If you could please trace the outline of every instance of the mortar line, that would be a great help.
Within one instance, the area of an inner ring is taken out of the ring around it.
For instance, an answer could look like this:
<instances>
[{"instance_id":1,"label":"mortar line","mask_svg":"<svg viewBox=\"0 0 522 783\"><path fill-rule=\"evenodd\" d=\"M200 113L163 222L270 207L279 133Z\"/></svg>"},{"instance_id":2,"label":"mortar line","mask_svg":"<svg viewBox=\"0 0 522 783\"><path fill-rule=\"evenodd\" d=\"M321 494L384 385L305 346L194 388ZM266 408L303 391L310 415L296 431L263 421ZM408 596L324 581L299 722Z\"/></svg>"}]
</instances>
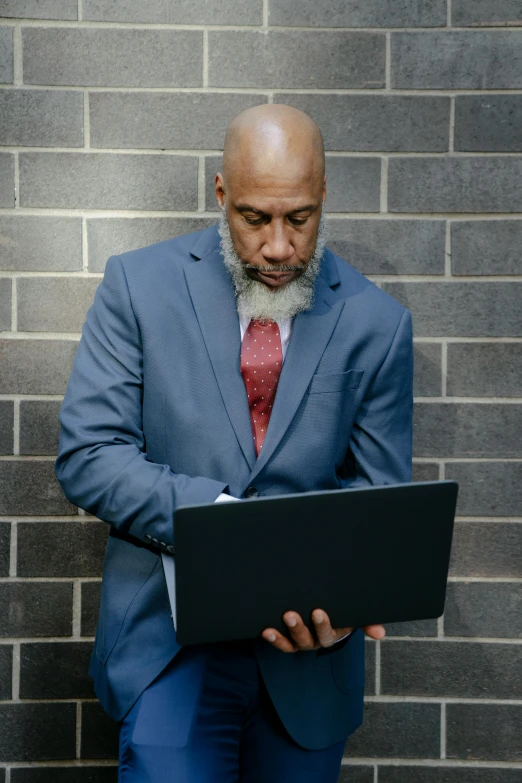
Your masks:
<instances>
[{"instance_id":1,"label":"mortar line","mask_svg":"<svg viewBox=\"0 0 522 783\"><path fill-rule=\"evenodd\" d=\"M19 86L23 84L23 62L22 39L22 31L21 24L16 24L13 29L13 86Z\"/></svg>"},{"instance_id":2,"label":"mortar line","mask_svg":"<svg viewBox=\"0 0 522 783\"><path fill-rule=\"evenodd\" d=\"M76 704L76 759L81 759L81 740L82 718L82 704L79 700Z\"/></svg>"},{"instance_id":3,"label":"mortar line","mask_svg":"<svg viewBox=\"0 0 522 783\"><path fill-rule=\"evenodd\" d=\"M441 617L437 618L437 638L441 639L444 638L444 616L442 615Z\"/></svg>"},{"instance_id":4,"label":"mortar line","mask_svg":"<svg viewBox=\"0 0 522 783\"><path fill-rule=\"evenodd\" d=\"M11 769L8 767L6 767L5 770L5 783L11 783Z\"/></svg>"},{"instance_id":5,"label":"mortar line","mask_svg":"<svg viewBox=\"0 0 522 783\"><path fill-rule=\"evenodd\" d=\"M78 0L78 6L77 11L78 21L82 21L83 17L83 0Z\"/></svg>"},{"instance_id":6,"label":"mortar line","mask_svg":"<svg viewBox=\"0 0 522 783\"><path fill-rule=\"evenodd\" d=\"M19 153L15 151L14 158L14 194L15 204L14 209L15 215L20 206L20 189L19 166ZM2 151L4 148L2 145Z\"/></svg>"},{"instance_id":7,"label":"mortar line","mask_svg":"<svg viewBox=\"0 0 522 783\"><path fill-rule=\"evenodd\" d=\"M380 696L381 690L381 644L379 639L375 643L376 647L375 648L375 694Z\"/></svg>"},{"instance_id":8,"label":"mortar line","mask_svg":"<svg viewBox=\"0 0 522 783\"><path fill-rule=\"evenodd\" d=\"M205 212L206 200L206 192L205 169L205 156L199 156L198 161L198 212Z\"/></svg>"},{"instance_id":9,"label":"mortar line","mask_svg":"<svg viewBox=\"0 0 522 783\"><path fill-rule=\"evenodd\" d=\"M452 0L447 0L447 26L448 28L452 28Z\"/></svg>"},{"instance_id":10,"label":"mortar line","mask_svg":"<svg viewBox=\"0 0 522 783\"><path fill-rule=\"evenodd\" d=\"M522 762L505 762L493 760L483 761L452 759L442 759L400 758L394 757L388 758L384 757L378 759L378 766L409 767L429 767L446 768L450 769L454 767L476 769L522 769ZM352 766L375 765L375 757L360 757L358 758L344 758L342 761L342 766L348 767Z\"/></svg>"},{"instance_id":11,"label":"mortar line","mask_svg":"<svg viewBox=\"0 0 522 783\"><path fill-rule=\"evenodd\" d=\"M443 340L441 347L441 385L442 383L441 393L442 397L447 398L447 370L448 348L447 341Z\"/></svg>"},{"instance_id":12,"label":"mortar line","mask_svg":"<svg viewBox=\"0 0 522 783\"><path fill-rule=\"evenodd\" d=\"M385 37L386 44L385 55L385 92L389 92L392 88L391 83L391 32L386 32Z\"/></svg>"},{"instance_id":13,"label":"mortar line","mask_svg":"<svg viewBox=\"0 0 522 783\"><path fill-rule=\"evenodd\" d=\"M445 480L445 464L442 460L439 465L439 480Z\"/></svg>"},{"instance_id":14,"label":"mortar line","mask_svg":"<svg viewBox=\"0 0 522 783\"><path fill-rule=\"evenodd\" d=\"M373 768L373 783L378 783L378 766L376 763Z\"/></svg>"},{"instance_id":15,"label":"mortar line","mask_svg":"<svg viewBox=\"0 0 522 783\"><path fill-rule=\"evenodd\" d=\"M449 130L449 155L455 155L455 150L454 146L455 142L455 123L456 101L456 96L451 94L450 99L450 107Z\"/></svg>"},{"instance_id":16,"label":"mortar line","mask_svg":"<svg viewBox=\"0 0 522 783\"><path fill-rule=\"evenodd\" d=\"M17 574L17 549L18 537L17 522L11 522L10 549L9 579L16 578Z\"/></svg>"},{"instance_id":17,"label":"mortar line","mask_svg":"<svg viewBox=\"0 0 522 783\"><path fill-rule=\"evenodd\" d=\"M268 31L269 19L269 8L268 4L269 0L263 0L263 6L262 13L263 11L262 22L262 29Z\"/></svg>"},{"instance_id":18,"label":"mortar line","mask_svg":"<svg viewBox=\"0 0 522 783\"><path fill-rule=\"evenodd\" d=\"M17 325L17 290L16 277L12 277L11 303L11 334L18 332Z\"/></svg>"},{"instance_id":19,"label":"mortar line","mask_svg":"<svg viewBox=\"0 0 522 783\"><path fill-rule=\"evenodd\" d=\"M446 756L446 703L442 701L441 705L440 728L440 758L445 760Z\"/></svg>"},{"instance_id":20,"label":"mortar line","mask_svg":"<svg viewBox=\"0 0 522 783\"><path fill-rule=\"evenodd\" d=\"M451 232L451 222L447 219L445 229L445 260L444 277L452 277L452 260L451 255L452 255Z\"/></svg>"},{"instance_id":21,"label":"mortar line","mask_svg":"<svg viewBox=\"0 0 522 783\"><path fill-rule=\"evenodd\" d=\"M13 405L13 456L20 456L20 399L15 399Z\"/></svg>"},{"instance_id":22,"label":"mortar line","mask_svg":"<svg viewBox=\"0 0 522 783\"><path fill-rule=\"evenodd\" d=\"M12 701L16 702L20 700L20 656L20 643L19 641L13 644L12 671Z\"/></svg>"},{"instance_id":23,"label":"mortar line","mask_svg":"<svg viewBox=\"0 0 522 783\"><path fill-rule=\"evenodd\" d=\"M83 97L84 95L83 108L83 123L84 149L90 149L91 145L90 138L90 113L89 94L89 90L84 90Z\"/></svg>"},{"instance_id":24,"label":"mortar line","mask_svg":"<svg viewBox=\"0 0 522 783\"><path fill-rule=\"evenodd\" d=\"M85 274L89 274L88 263L88 243L87 220L85 217L82 217L82 230L81 228L82 236L82 276Z\"/></svg>"},{"instance_id":25,"label":"mortar line","mask_svg":"<svg viewBox=\"0 0 522 783\"><path fill-rule=\"evenodd\" d=\"M380 192L380 214L387 214L388 210L388 157L381 157L381 169Z\"/></svg>"},{"instance_id":26,"label":"mortar line","mask_svg":"<svg viewBox=\"0 0 522 783\"><path fill-rule=\"evenodd\" d=\"M203 80L203 87L208 88L209 67L209 49L208 34L208 30L206 27L203 32L203 64L202 62L203 70L202 78Z\"/></svg>"},{"instance_id":27,"label":"mortar line","mask_svg":"<svg viewBox=\"0 0 522 783\"><path fill-rule=\"evenodd\" d=\"M78 640L81 636L81 583L76 579L73 583L73 593L72 624L72 639Z\"/></svg>"}]
</instances>

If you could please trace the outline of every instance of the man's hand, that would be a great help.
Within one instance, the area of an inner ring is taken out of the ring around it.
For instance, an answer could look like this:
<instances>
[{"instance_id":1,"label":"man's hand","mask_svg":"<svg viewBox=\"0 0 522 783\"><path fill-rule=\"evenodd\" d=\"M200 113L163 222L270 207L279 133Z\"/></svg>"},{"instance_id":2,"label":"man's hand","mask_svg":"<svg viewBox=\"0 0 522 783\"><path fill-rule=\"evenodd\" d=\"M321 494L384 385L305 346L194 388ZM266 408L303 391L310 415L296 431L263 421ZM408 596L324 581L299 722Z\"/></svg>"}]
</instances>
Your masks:
<instances>
[{"instance_id":1,"label":"man's hand","mask_svg":"<svg viewBox=\"0 0 522 783\"><path fill-rule=\"evenodd\" d=\"M298 613L291 611L284 613L283 619L289 630L291 639L289 639L273 628L265 629L262 634L263 638L282 652L291 653L303 650L311 650L330 647L352 631L352 628L333 629L328 616L324 610L317 609L312 612L312 619L315 627L316 639L314 638ZM384 638L386 632L382 625L370 625L362 628L367 635L376 640Z\"/></svg>"}]
</instances>

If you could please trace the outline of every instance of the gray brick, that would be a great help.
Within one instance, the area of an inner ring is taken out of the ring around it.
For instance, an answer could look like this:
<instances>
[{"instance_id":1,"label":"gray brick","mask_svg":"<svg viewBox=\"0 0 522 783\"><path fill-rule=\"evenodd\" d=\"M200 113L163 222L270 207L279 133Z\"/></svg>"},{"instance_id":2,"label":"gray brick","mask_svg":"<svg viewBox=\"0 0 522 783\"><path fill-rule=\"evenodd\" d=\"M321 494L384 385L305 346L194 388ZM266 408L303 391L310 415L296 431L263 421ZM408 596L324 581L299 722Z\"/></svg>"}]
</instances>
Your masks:
<instances>
[{"instance_id":1,"label":"gray brick","mask_svg":"<svg viewBox=\"0 0 522 783\"><path fill-rule=\"evenodd\" d=\"M18 704L0 704L0 761L37 761L71 759L75 756L76 705L72 703L26 703Z\"/></svg>"},{"instance_id":2,"label":"gray brick","mask_svg":"<svg viewBox=\"0 0 522 783\"><path fill-rule=\"evenodd\" d=\"M11 279L7 278L0 278L0 331L9 331L11 328L11 307L12 285Z\"/></svg>"},{"instance_id":3,"label":"gray brick","mask_svg":"<svg viewBox=\"0 0 522 783\"><path fill-rule=\"evenodd\" d=\"M222 149L226 128L233 117L243 110L267 102L267 97L236 94L164 93L108 93L98 92L90 95L90 114L91 146L106 148L210 149Z\"/></svg>"},{"instance_id":4,"label":"gray brick","mask_svg":"<svg viewBox=\"0 0 522 783\"><path fill-rule=\"evenodd\" d=\"M522 175L522 158L480 157L436 158L406 158L399 157L389 160L389 174L388 207L390 212L457 212L522 212L522 191L519 186Z\"/></svg>"},{"instance_id":5,"label":"gray brick","mask_svg":"<svg viewBox=\"0 0 522 783\"><path fill-rule=\"evenodd\" d=\"M74 153L28 153L20 153L20 206L31 207L52 207L61 208L155 210L191 210L197 208L197 157L95 153L90 154Z\"/></svg>"},{"instance_id":6,"label":"gray brick","mask_svg":"<svg viewBox=\"0 0 522 783\"><path fill-rule=\"evenodd\" d=\"M5 582L0 585L0 636L8 637L70 636L72 629L72 584L63 582Z\"/></svg>"},{"instance_id":7,"label":"gray brick","mask_svg":"<svg viewBox=\"0 0 522 783\"><path fill-rule=\"evenodd\" d=\"M442 767L412 766L389 766L379 765L379 783L519 783L521 770L505 768L494 768L489 766L485 768L475 767L452 767L446 765Z\"/></svg>"},{"instance_id":8,"label":"gray brick","mask_svg":"<svg viewBox=\"0 0 522 783\"><path fill-rule=\"evenodd\" d=\"M449 142L449 98L437 97L362 95L300 95L279 93L274 96L274 102L288 104L300 109L312 116L322 129L326 150L343 151L389 151L398 152L447 151Z\"/></svg>"},{"instance_id":9,"label":"gray brick","mask_svg":"<svg viewBox=\"0 0 522 783\"><path fill-rule=\"evenodd\" d=\"M49 766L41 767L16 767L11 769L11 783L117 783L118 769L116 765L93 766L89 765L84 767L72 766L53 767Z\"/></svg>"},{"instance_id":10,"label":"gray brick","mask_svg":"<svg viewBox=\"0 0 522 783\"><path fill-rule=\"evenodd\" d=\"M0 522L0 577L9 576L10 558L10 549L11 527L10 523L6 522Z\"/></svg>"},{"instance_id":11,"label":"gray brick","mask_svg":"<svg viewBox=\"0 0 522 783\"><path fill-rule=\"evenodd\" d=\"M493 3L489 0L452 0L452 25L457 26L513 26L522 25L522 9L519 0L497 0Z\"/></svg>"},{"instance_id":12,"label":"gray brick","mask_svg":"<svg viewBox=\"0 0 522 783\"><path fill-rule=\"evenodd\" d=\"M43 278L20 278L17 283L18 299L18 331L35 332L45 331L56 332L80 332L85 319L85 315L93 300L95 291L100 282L100 278L47 277ZM55 306L59 301L60 307Z\"/></svg>"},{"instance_id":13,"label":"gray brick","mask_svg":"<svg viewBox=\"0 0 522 783\"><path fill-rule=\"evenodd\" d=\"M513 275L520 274L521 269L520 260L520 248L522 244L522 221L514 220L490 220L486 221L459 221L451 223L452 261L452 275Z\"/></svg>"},{"instance_id":14,"label":"gray brick","mask_svg":"<svg viewBox=\"0 0 522 783\"><path fill-rule=\"evenodd\" d=\"M111 719L103 710L99 703L82 703L81 741L81 758L98 759L118 759L118 724Z\"/></svg>"},{"instance_id":15,"label":"gray brick","mask_svg":"<svg viewBox=\"0 0 522 783\"><path fill-rule=\"evenodd\" d=\"M101 577L104 554L108 532L108 527L104 522L78 521L80 522L18 523L18 552L17 575L24 577Z\"/></svg>"},{"instance_id":16,"label":"gray brick","mask_svg":"<svg viewBox=\"0 0 522 783\"><path fill-rule=\"evenodd\" d=\"M0 375L0 394L60 394L64 393L71 370L74 358L78 345L78 341L44 340L0 340L0 364L2 368Z\"/></svg>"},{"instance_id":17,"label":"gray brick","mask_svg":"<svg viewBox=\"0 0 522 783\"><path fill-rule=\"evenodd\" d=\"M55 643L32 643L22 644L20 650L20 699L88 699L95 698L92 681L88 674L89 663L92 651L92 642L59 642Z\"/></svg>"},{"instance_id":18,"label":"gray brick","mask_svg":"<svg viewBox=\"0 0 522 783\"><path fill-rule=\"evenodd\" d=\"M25 83L33 84L78 86L181 87L202 87L203 69L203 33L198 31L105 29L39 28L23 28L23 70Z\"/></svg>"},{"instance_id":19,"label":"gray brick","mask_svg":"<svg viewBox=\"0 0 522 783\"><path fill-rule=\"evenodd\" d=\"M522 96L516 95L481 95L477 96L461 96L456 98L455 127L455 151L502 152L517 152L522 151L522 134L521 130L522 116Z\"/></svg>"},{"instance_id":20,"label":"gray brick","mask_svg":"<svg viewBox=\"0 0 522 783\"><path fill-rule=\"evenodd\" d=\"M498 516L502 517L519 516L522 505L522 463L482 462L480 463L450 463L446 465L445 475L447 479L452 479L459 482L459 495L457 507L457 514L461 516Z\"/></svg>"},{"instance_id":21,"label":"gray brick","mask_svg":"<svg viewBox=\"0 0 522 783\"><path fill-rule=\"evenodd\" d=\"M516 705L447 704L447 758L480 760L517 761L522 760L522 706ZM491 783L489 777L486 783Z\"/></svg>"},{"instance_id":22,"label":"gray brick","mask_svg":"<svg viewBox=\"0 0 522 783\"><path fill-rule=\"evenodd\" d=\"M188 233L194 232L205 228L215 223L216 219L194 217L196 218L138 218L124 219L112 218L91 219L87 221L89 257L89 272L103 272L108 258L112 255L118 254Z\"/></svg>"},{"instance_id":23,"label":"gray brick","mask_svg":"<svg viewBox=\"0 0 522 783\"><path fill-rule=\"evenodd\" d=\"M338 779L338 783L373 783L374 779L374 771L372 766L352 765L343 765L341 769L339 778Z\"/></svg>"},{"instance_id":24,"label":"gray brick","mask_svg":"<svg viewBox=\"0 0 522 783\"><path fill-rule=\"evenodd\" d=\"M522 287L519 283L487 282L434 282L426 283L420 282L406 283L384 282L381 287L412 310L415 335L418 337L425 336L507 337L518 336L522 333L522 313L520 306Z\"/></svg>"},{"instance_id":25,"label":"gray brick","mask_svg":"<svg viewBox=\"0 0 522 783\"><path fill-rule=\"evenodd\" d=\"M444 631L447 636L505 638L522 638L522 627L520 620L522 613L522 583L455 582L448 584L444 620ZM522 651L517 645L519 659ZM510 672L510 677L514 678L514 672ZM513 689L516 683L512 682Z\"/></svg>"},{"instance_id":26,"label":"gray brick","mask_svg":"<svg viewBox=\"0 0 522 783\"><path fill-rule=\"evenodd\" d=\"M0 700L12 699L12 647L9 645L0 645Z\"/></svg>"},{"instance_id":27,"label":"gray brick","mask_svg":"<svg viewBox=\"0 0 522 783\"><path fill-rule=\"evenodd\" d=\"M0 455L6 455L13 454L14 437L13 433L14 419L14 403L10 401L0 401Z\"/></svg>"},{"instance_id":28,"label":"gray brick","mask_svg":"<svg viewBox=\"0 0 522 783\"><path fill-rule=\"evenodd\" d=\"M518 32L505 30L501 35L496 31L460 31L456 32L393 33L391 47L391 84L393 88L406 89L458 89L473 90L516 89L522 87L522 41Z\"/></svg>"},{"instance_id":29,"label":"gray brick","mask_svg":"<svg viewBox=\"0 0 522 783\"><path fill-rule=\"evenodd\" d=\"M99 611L101 591L101 581L99 582L83 582L81 585L81 636L94 636L95 634Z\"/></svg>"},{"instance_id":30,"label":"gray brick","mask_svg":"<svg viewBox=\"0 0 522 783\"><path fill-rule=\"evenodd\" d=\"M386 695L425 697L522 699L522 655L521 646L512 644L462 643L431 641L414 642L397 641L386 641L381 647L381 694Z\"/></svg>"},{"instance_id":31,"label":"gray brick","mask_svg":"<svg viewBox=\"0 0 522 783\"><path fill-rule=\"evenodd\" d=\"M329 220L329 236L328 247L366 275L423 274L444 274L445 254L445 222L441 220L378 220L336 219Z\"/></svg>"},{"instance_id":32,"label":"gray brick","mask_svg":"<svg viewBox=\"0 0 522 783\"><path fill-rule=\"evenodd\" d=\"M246 2L239 0L177 0L173 2L165 2L165 0L148 0L147 4L139 0L83 0L83 18L88 20L125 22L209 25L261 25L263 17L262 0L250 0Z\"/></svg>"},{"instance_id":33,"label":"gray brick","mask_svg":"<svg viewBox=\"0 0 522 783\"><path fill-rule=\"evenodd\" d=\"M20 455L56 455L58 448L59 426L58 416L61 405L60 401L21 401L20 408Z\"/></svg>"},{"instance_id":34,"label":"gray brick","mask_svg":"<svg viewBox=\"0 0 522 783\"><path fill-rule=\"evenodd\" d=\"M34 90L5 90L0 90L0 144L11 145L54 147L83 147L83 96L81 92Z\"/></svg>"},{"instance_id":35,"label":"gray brick","mask_svg":"<svg viewBox=\"0 0 522 783\"><path fill-rule=\"evenodd\" d=\"M387 637L401 636L416 637L437 637L438 629L437 619L428 619L411 622L391 623L386 625Z\"/></svg>"},{"instance_id":36,"label":"gray brick","mask_svg":"<svg viewBox=\"0 0 522 783\"><path fill-rule=\"evenodd\" d=\"M332 0L328 3L319 3L307 0L297 3L293 0L271 0L269 21L271 25L289 26L332 27L431 27L446 26L446 0L433 0L421 4L416 0L365 0L365 2L357 2L342 0Z\"/></svg>"},{"instance_id":37,"label":"gray brick","mask_svg":"<svg viewBox=\"0 0 522 783\"><path fill-rule=\"evenodd\" d=\"M363 726L350 736L345 753L349 757L365 757L372 758L378 756L389 758L395 757L406 758L438 758L440 751L440 705L413 703L388 703L370 702L365 705L365 714Z\"/></svg>"},{"instance_id":38,"label":"gray brick","mask_svg":"<svg viewBox=\"0 0 522 783\"><path fill-rule=\"evenodd\" d=\"M448 348L448 371L447 392L449 396L522 397L522 345L518 343L449 343Z\"/></svg>"},{"instance_id":39,"label":"gray brick","mask_svg":"<svg viewBox=\"0 0 522 783\"><path fill-rule=\"evenodd\" d=\"M414 455L420 457L513 458L522 457L522 406L513 404L431 403L418 402L415 406L414 423Z\"/></svg>"},{"instance_id":40,"label":"gray brick","mask_svg":"<svg viewBox=\"0 0 522 783\"><path fill-rule=\"evenodd\" d=\"M513 577L522 578L522 523L480 522L476 523L466 522L456 522L453 538L450 571L451 575L466 576L497 577Z\"/></svg>"},{"instance_id":41,"label":"gray brick","mask_svg":"<svg viewBox=\"0 0 522 783\"><path fill-rule=\"evenodd\" d=\"M0 208L9 208L15 206L14 171L14 155L7 153L0 153ZM0 26L0 37L2 33L2 29Z\"/></svg>"},{"instance_id":42,"label":"gray brick","mask_svg":"<svg viewBox=\"0 0 522 783\"><path fill-rule=\"evenodd\" d=\"M300 88L354 88L371 89L384 87L385 78L385 38L383 34L339 32L295 31L272 31L267 34L263 32L211 31L209 35L209 86L216 87Z\"/></svg>"},{"instance_id":43,"label":"gray brick","mask_svg":"<svg viewBox=\"0 0 522 783\"><path fill-rule=\"evenodd\" d=\"M414 396L437 397L441 395L442 377L441 363L442 355L441 345L436 343L432 344L428 343L416 343L414 347Z\"/></svg>"},{"instance_id":44,"label":"gray brick","mask_svg":"<svg viewBox=\"0 0 522 783\"><path fill-rule=\"evenodd\" d=\"M13 27L2 26L0 29L0 83L13 83Z\"/></svg>"},{"instance_id":45,"label":"gray brick","mask_svg":"<svg viewBox=\"0 0 522 783\"><path fill-rule=\"evenodd\" d=\"M0 255L0 269L10 271L78 271L82 269L82 227L80 218L15 215L0 215L0 233L2 251Z\"/></svg>"},{"instance_id":46,"label":"gray brick","mask_svg":"<svg viewBox=\"0 0 522 783\"><path fill-rule=\"evenodd\" d=\"M76 513L76 507L67 501L55 476L53 461L32 461L28 460L18 461L0 461L0 515L70 515Z\"/></svg>"},{"instance_id":47,"label":"gray brick","mask_svg":"<svg viewBox=\"0 0 522 783\"><path fill-rule=\"evenodd\" d=\"M37 19L74 20L78 19L78 5L77 0L46 0L43 4L41 0L0 0L0 17L13 18L32 18Z\"/></svg>"},{"instance_id":48,"label":"gray brick","mask_svg":"<svg viewBox=\"0 0 522 783\"><path fill-rule=\"evenodd\" d=\"M432 463L419 463L413 462L413 481L435 481L439 480L439 465Z\"/></svg>"}]
</instances>

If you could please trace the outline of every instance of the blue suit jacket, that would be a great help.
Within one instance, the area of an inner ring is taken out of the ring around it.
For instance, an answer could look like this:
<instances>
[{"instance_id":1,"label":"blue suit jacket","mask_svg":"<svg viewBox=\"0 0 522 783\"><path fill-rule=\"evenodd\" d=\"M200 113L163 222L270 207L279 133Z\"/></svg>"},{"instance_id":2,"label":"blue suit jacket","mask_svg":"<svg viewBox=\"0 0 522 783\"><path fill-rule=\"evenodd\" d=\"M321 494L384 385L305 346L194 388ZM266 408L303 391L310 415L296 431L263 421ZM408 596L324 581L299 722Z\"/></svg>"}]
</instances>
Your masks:
<instances>
[{"instance_id":1,"label":"blue suit jacket","mask_svg":"<svg viewBox=\"0 0 522 783\"><path fill-rule=\"evenodd\" d=\"M121 532L144 542L147 535L173 545L173 518L177 506L214 501L224 489L241 498L246 488L254 485L262 496L410 481L411 468L412 341L410 312L329 250L325 251L312 309L296 316L262 453L256 461L246 392L240 371L240 330L232 284L222 259L216 227L111 258L87 318L60 415L61 431L56 473L67 498ZM110 535L106 552L99 620L90 670L100 702L111 716L119 720L178 651L161 559L157 554ZM347 641L327 651L283 654L261 639L256 644L259 664L274 705L289 733L305 748L321 748L341 740L358 727L362 719L364 675L364 636L359 630ZM195 707L202 673L195 670L184 682L184 702Z\"/></svg>"}]
</instances>

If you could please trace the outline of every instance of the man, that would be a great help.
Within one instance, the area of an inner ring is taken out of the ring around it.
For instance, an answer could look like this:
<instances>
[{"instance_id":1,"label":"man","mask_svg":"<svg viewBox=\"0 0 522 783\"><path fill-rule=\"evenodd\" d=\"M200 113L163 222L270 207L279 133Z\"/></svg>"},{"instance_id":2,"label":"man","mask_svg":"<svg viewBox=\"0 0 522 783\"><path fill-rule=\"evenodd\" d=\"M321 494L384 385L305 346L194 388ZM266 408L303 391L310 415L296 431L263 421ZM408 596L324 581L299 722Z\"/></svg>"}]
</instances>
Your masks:
<instances>
[{"instance_id":1,"label":"man","mask_svg":"<svg viewBox=\"0 0 522 783\"><path fill-rule=\"evenodd\" d=\"M285 613L289 637L267 628L257 641L178 648L160 554L172 551L174 512L180 505L238 498L409 481L411 467L412 341L410 312L326 248L322 208L326 193L322 139L318 127L306 114L286 106L266 105L244 111L231 123L226 136L222 172L216 176L216 196L221 209L220 226L111 258L87 318L62 410L57 474L68 499L110 524L98 628L90 671L102 706L121 724L119 781L166 783L335 783L346 739L361 723L364 675L364 633L378 640L385 634L381 625L357 630L331 628L326 606L314 610L315 637L295 612Z\"/></svg>"}]
</instances>

